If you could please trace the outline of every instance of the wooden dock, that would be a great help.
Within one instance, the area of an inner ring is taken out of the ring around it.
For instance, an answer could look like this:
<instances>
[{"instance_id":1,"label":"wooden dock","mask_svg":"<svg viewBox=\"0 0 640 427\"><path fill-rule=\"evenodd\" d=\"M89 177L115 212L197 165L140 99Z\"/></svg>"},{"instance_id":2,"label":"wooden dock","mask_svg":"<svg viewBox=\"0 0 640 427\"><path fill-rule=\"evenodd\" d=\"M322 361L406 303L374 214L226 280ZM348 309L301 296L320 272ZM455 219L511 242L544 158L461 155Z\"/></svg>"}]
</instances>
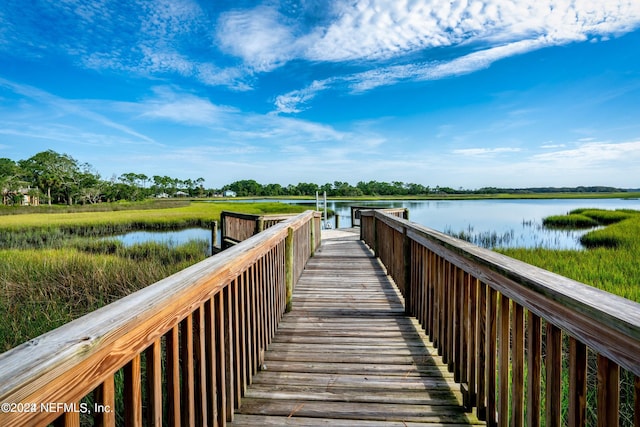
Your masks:
<instances>
[{"instance_id":1,"label":"wooden dock","mask_svg":"<svg viewBox=\"0 0 640 427\"><path fill-rule=\"evenodd\" d=\"M474 415L464 411L459 387L415 319L406 316L402 296L389 279L380 263L354 233L335 232L332 238L323 237L323 244L310 261L296 286L293 297L293 310L285 315L271 344L266 352L263 368L253 379L231 424L235 426L279 425L311 426L315 425L352 426L464 425L481 424Z\"/></svg>"},{"instance_id":2,"label":"wooden dock","mask_svg":"<svg viewBox=\"0 0 640 427\"><path fill-rule=\"evenodd\" d=\"M0 425L11 427L153 425L186 426L395 426L484 424L491 426L640 426L640 304L622 298L416 224L385 210L360 210L360 235L339 230L321 231L321 213L310 211L276 221L242 214L222 225L231 245L227 250L0 355ZM80 411L89 401L92 411Z\"/></svg>"}]
</instances>

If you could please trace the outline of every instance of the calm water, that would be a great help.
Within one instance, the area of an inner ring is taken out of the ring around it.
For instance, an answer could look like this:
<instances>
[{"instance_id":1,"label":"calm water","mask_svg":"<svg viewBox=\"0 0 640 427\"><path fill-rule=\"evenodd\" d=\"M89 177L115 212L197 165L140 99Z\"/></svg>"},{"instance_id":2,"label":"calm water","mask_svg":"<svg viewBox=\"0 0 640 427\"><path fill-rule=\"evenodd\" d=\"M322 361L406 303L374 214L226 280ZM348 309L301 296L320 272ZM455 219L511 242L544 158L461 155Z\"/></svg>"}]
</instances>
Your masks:
<instances>
[{"instance_id":1,"label":"calm water","mask_svg":"<svg viewBox=\"0 0 640 427\"><path fill-rule=\"evenodd\" d=\"M550 230L542 227L542 219L547 216L565 214L574 209L588 207L607 209L616 209L623 208L640 210L640 200L608 199L552 199L550 200L462 200L440 201L398 201L385 204L371 203L371 205L409 208L409 220L443 232L455 235L462 232L470 235L475 244L494 240L494 245L488 244L484 246L513 247L544 247L560 249L580 249L579 237L589 230L572 231ZM334 210L340 217L340 227L350 226L351 222L349 206L355 202L348 203L341 202L328 202L328 207ZM368 205L357 201L358 205Z\"/></svg>"},{"instance_id":2,"label":"calm water","mask_svg":"<svg viewBox=\"0 0 640 427\"><path fill-rule=\"evenodd\" d=\"M561 249L580 249L579 237L587 231L571 231L549 230L542 227L542 219L547 216L564 214L574 209L588 207L608 209L616 209L623 208L640 210L640 200L608 199L553 199L551 200L462 200L440 201L396 201L374 202L352 201L328 201L328 207L338 215L341 227L351 227L350 206L376 206L409 208L409 220L430 228L456 235L462 232L470 236L475 243L487 246L512 247L545 247ZM161 232L135 232L116 237L128 244L132 244L152 240L180 244L192 239L205 239L211 243L211 231L206 229L195 228L181 231ZM282 203L303 204L315 210L315 202L282 199ZM329 227L335 227L335 218L329 218Z\"/></svg>"},{"instance_id":3,"label":"calm water","mask_svg":"<svg viewBox=\"0 0 640 427\"><path fill-rule=\"evenodd\" d=\"M192 240L206 240L209 248L211 245L211 230L200 228L190 228L188 229L172 231L154 232L142 231L130 232L125 234L108 237L111 239L116 239L121 241L128 246L141 243L154 242L165 243L172 246L178 246ZM219 235L218 240L219 243Z\"/></svg>"}]
</instances>

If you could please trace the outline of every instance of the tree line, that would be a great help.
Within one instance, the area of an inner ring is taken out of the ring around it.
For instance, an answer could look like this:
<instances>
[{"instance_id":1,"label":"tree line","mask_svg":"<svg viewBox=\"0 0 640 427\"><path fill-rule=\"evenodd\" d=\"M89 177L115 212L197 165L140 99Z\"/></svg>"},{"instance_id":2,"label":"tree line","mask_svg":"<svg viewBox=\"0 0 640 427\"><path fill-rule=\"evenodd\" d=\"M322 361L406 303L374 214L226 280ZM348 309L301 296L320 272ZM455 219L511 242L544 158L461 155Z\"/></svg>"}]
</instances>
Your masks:
<instances>
[{"instance_id":1,"label":"tree line","mask_svg":"<svg viewBox=\"0 0 640 427\"><path fill-rule=\"evenodd\" d=\"M240 197L263 197L312 196L326 192L328 197L449 195L466 194L497 194L501 193L522 194L557 192L620 192L625 190L606 186L572 187L508 188L486 187L474 190L437 186L433 187L415 183L368 181L360 181L355 185L340 181L322 184L302 182L295 185L261 184L254 180L238 180L219 189L204 189L204 178L190 179L180 179L167 176L148 176L141 173L130 172L104 180L88 163L81 162L68 155L48 150L36 154L28 159L15 161L7 158L0 158L0 187L4 204L20 204L25 195L38 198L42 203L54 204L88 204L126 200L135 201L153 197L172 197L176 196L199 197L209 197L229 191Z\"/></svg>"},{"instance_id":2,"label":"tree line","mask_svg":"<svg viewBox=\"0 0 640 427\"><path fill-rule=\"evenodd\" d=\"M230 190L243 197L262 196L315 196L316 192L320 194L326 192L329 197L387 196L417 196L440 195L458 195L467 194L472 195L505 194L564 193L599 193L624 192L628 190L604 186L554 187L518 188L483 187L478 189L466 189L460 188L456 189L449 187L437 185L433 187L415 183L407 183L399 181L386 182L374 181L360 181L356 185L352 185L347 182L337 181L320 185L313 183L300 183L296 185L281 186L280 184L269 184L263 185L253 180L240 180L224 186L223 191Z\"/></svg>"},{"instance_id":3,"label":"tree line","mask_svg":"<svg viewBox=\"0 0 640 427\"><path fill-rule=\"evenodd\" d=\"M52 204L89 204L125 200L136 201L151 197L166 197L178 194L193 197L203 197L207 195L203 185L205 180L201 178L184 180L167 176L148 176L144 174L130 172L104 180L89 163L82 163L67 154L60 154L50 149L36 154L28 159L15 161L8 158L0 158L0 189L2 193L4 204L20 204L25 195L37 198L43 203Z\"/></svg>"}]
</instances>

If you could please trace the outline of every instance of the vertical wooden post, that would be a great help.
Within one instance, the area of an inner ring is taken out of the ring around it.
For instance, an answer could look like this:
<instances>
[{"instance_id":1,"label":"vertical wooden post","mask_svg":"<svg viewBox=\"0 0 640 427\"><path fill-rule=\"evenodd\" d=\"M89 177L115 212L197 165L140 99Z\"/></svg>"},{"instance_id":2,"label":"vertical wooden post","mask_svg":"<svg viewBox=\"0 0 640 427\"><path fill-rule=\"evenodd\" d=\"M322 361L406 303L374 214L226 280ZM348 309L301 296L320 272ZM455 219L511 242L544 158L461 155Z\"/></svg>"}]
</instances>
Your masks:
<instances>
[{"instance_id":1,"label":"vertical wooden post","mask_svg":"<svg viewBox=\"0 0 640 427\"><path fill-rule=\"evenodd\" d=\"M373 247L374 255L379 258L378 242L377 221L375 214L375 210L372 215L373 239Z\"/></svg>"},{"instance_id":2,"label":"vertical wooden post","mask_svg":"<svg viewBox=\"0 0 640 427\"><path fill-rule=\"evenodd\" d=\"M498 294L498 301L499 305L498 310L498 400L498 425L504 427L509 426L509 361L510 321L509 317L510 311L510 300L502 294Z\"/></svg>"},{"instance_id":3,"label":"vertical wooden post","mask_svg":"<svg viewBox=\"0 0 640 427\"><path fill-rule=\"evenodd\" d=\"M586 425L586 411L587 389L587 350L586 345L580 342L571 336L569 339L569 414L568 412L569 425L574 426L579 426Z\"/></svg>"},{"instance_id":4,"label":"vertical wooden post","mask_svg":"<svg viewBox=\"0 0 640 427\"><path fill-rule=\"evenodd\" d=\"M181 421L183 425L188 426L195 425L195 393L194 384L195 380L194 365L193 321L193 314L189 314L180 324L180 346L181 380L181 395L182 399L181 412Z\"/></svg>"},{"instance_id":5,"label":"vertical wooden post","mask_svg":"<svg viewBox=\"0 0 640 427\"><path fill-rule=\"evenodd\" d=\"M215 249L217 241L218 226L218 222L216 221L212 221L211 224L211 254L214 255L215 253Z\"/></svg>"},{"instance_id":6,"label":"vertical wooden post","mask_svg":"<svg viewBox=\"0 0 640 427\"><path fill-rule=\"evenodd\" d=\"M106 427L115 425L115 387L114 376L110 375L94 392L94 402L99 405L101 405L102 410L94 413L94 427Z\"/></svg>"},{"instance_id":7,"label":"vertical wooden post","mask_svg":"<svg viewBox=\"0 0 640 427\"><path fill-rule=\"evenodd\" d=\"M407 232L407 227L403 227L403 270L405 293L404 297L405 301L405 314L411 316L413 315L412 311L412 294L411 271L411 243L408 237Z\"/></svg>"},{"instance_id":8,"label":"vertical wooden post","mask_svg":"<svg viewBox=\"0 0 640 427\"><path fill-rule=\"evenodd\" d=\"M597 391L597 423L598 427L613 426L619 425L619 383L620 373L619 366L614 362L608 359L606 356L598 355L597 362L597 378L598 382Z\"/></svg>"},{"instance_id":9,"label":"vertical wooden post","mask_svg":"<svg viewBox=\"0 0 640 427\"><path fill-rule=\"evenodd\" d=\"M161 343L160 339L156 339L152 345L145 351L146 367L147 393L147 421L149 426L162 426L162 388L161 349Z\"/></svg>"},{"instance_id":10,"label":"vertical wooden post","mask_svg":"<svg viewBox=\"0 0 640 427\"><path fill-rule=\"evenodd\" d=\"M285 272L286 294L286 312L290 312L292 308L292 304L291 302L293 289L294 271L294 249L293 244L294 238L294 230L290 227L288 230L288 234L285 241Z\"/></svg>"},{"instance_id":11,"label":"vertical wooden post","mask_svg":"<svg viewBox=\"0 0 640 427\"><path fill-rule=\"evenodd\" d=\"M264 229L264 217L261 216L256 219L256 223L255 234L257 234L263 231Z\"/></svg>"},{"instance_id":12,"label":"vertical wooden post","mask_svg":"<svg viewBox=\"0 0 640 427\"><path fill-rule=\"evenodd\" d=\"M316 256L315 255L315 249L316 249L315 245L316 237L315 220L315 216L312 216L309 225L310 223L310 253L310 257Z\"/></svg>"},{"instance_id":13,"label":"vertical wooden post","mask_svg":"<svg viewBox=\"0 0 640 427\"><path fill-rule=\"evenodd\" d=\"M324 211L324 226L327 227L327 195L326 190L323 195Z\"/></svg>"},{"instance_id":14,"label":"vertical wooden post","mask_svg":"<svg viewBox=\"0 0 640 427\"><path fill-rule=\"evenodd\" d=\"M180 426L181 419L180 378L180 367L179 362L180 358L179 351L179 328L176 326L170 330L166 336L166 344L167 360L165 369L167 389L167 400L169 420L169 424L175 426Z\"/></svg>"},{"instance_id":15,"label":"vertical wooden post","mask_svg":"<svg viewBox=\"0 0 640 427\"><path fill-rule=\"evenodd\" d=\"M635 394L634 403L634 427L640 427L640 376L634 376L634 396Z\"/></svg>"},{"instance_id":16,"label":"vertical wooden post","mask_svg":"<svg viewBox=\"0 0 640 427\"><path fill-rule=\"evenodd\" d=\"M526 425L529 427L539 427L541 423L540 413L541 399L541 359L542 333L541 318L530 311L528 311L527 318L527 368L528 372L527 379L527 396Z\"/></svg>"},{"instance_id":17,"label":"vertical wooden post","mask_svg":"<svg viewBox=\"0 0 640 427\"><path fill-rule=\"evenodd\" d=\"M226 216L225 212L222 212L220 216L220 222L219 224L221 232L220 246L221 250L222 250L226 249L225 242L226 232L225 228Z\"/></svg>"},{"instance_id":18,"label":"vertical wooden post","mask_svg":"<svg viewBox=\"0 0 640 427\"><path fill-rule=\"evenodd\" d=\"M524 376L524 369L525 365L524 360L524 344L525 340L524 327L524 307L514 302L511 312L512 320L512 337L511 341L512 349L511 353L512 365L512 381L511 426L524 426L524 393L525 389Z\"/></svg>"},{"instance_id":19,"label":"vertical wooden post","mask_svg":"<svg viewBox=\"0 0 640 427\"><path fill-rule=\"evenodd\" d=\"M546 327L546 358L545 362L546 378L546 421L545 425L550 426L561 425L561 384L562 378L561 374L562 362L562 331L552 324L547 322ZM597 420L600 421L600 416Z\"/></svg>"},{"instance_id":20,"label":"vertical wooden post","mask_svg":"<svg viewBox=\"0 0 640 427\"><path fill-rule=\"evenodd\" d=\"M125 425L137 426L142 424L142 401L141 378L141 359L138 353L124 368L124 376L125 380L124 393L125 419Z\"/></svg>"}]
</instances>

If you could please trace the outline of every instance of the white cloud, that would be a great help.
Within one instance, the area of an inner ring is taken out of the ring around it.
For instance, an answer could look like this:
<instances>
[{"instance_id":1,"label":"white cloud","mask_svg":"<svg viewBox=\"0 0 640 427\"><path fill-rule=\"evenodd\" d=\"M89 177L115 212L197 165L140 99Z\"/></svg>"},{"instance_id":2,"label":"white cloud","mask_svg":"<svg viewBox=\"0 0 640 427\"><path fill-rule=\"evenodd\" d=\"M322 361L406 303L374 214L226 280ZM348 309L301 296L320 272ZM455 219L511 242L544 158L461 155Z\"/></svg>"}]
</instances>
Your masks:
<instances>
[{"instance_id":1,"label":"white cloud","mask_svg":"<svg viewBox=\"0 0 640 427\"><path fill-rule=\"evenodd\" d=\"M218 20L217 33L220 48L227 52L243 59L246 64L256 71L269 71L280 66L295 56L296 38L292 28L281 23L285 19L274 9L263 5L248 11L233 11L222 14Z\"/></svg>"},{"instance_id":2,"label":"white cloud","mask_svg":"<svg viewBox=\"0 0 640 427\"><path fill-rule=\"evenodd\" d=\"M312 84L305 88L293 91L286 94L280 95L275 99L276 112L281 113L297 113L302 111L300 105L308 102L314 98L317 93L326 89L330 86L332 79L326 79L328 80L317 81L313 81Z\"/></svg>"},{"instance_id":3,"label":"white cloud","mask_svg":"<svg viewBox=\"0 0 640 427\"><path fill-rule=\"evenodd\" d=\"M264 2L252 8L236 8L214 15L194 0L133 0L114 7L111 1L47 0L38 8L25 8L18 4L0 6L0 49L21 49L25 55L40 55L50 51L64 52L86 67L99 69L106 68L148 74L176 73L212 85L227 85L238 90L250 89L247 77L257 72L269 72L294 59L316 62L356 62L360 65L369 63L372 70L353 77L350 89L357 92L407 79L432 79L470 72L487 67L496 60L546 46L590 39L602 40L637 28L640 23L640 3L636 0L523 0L516 2L497 0L478 1L422 0L362 0L355 2L329 2L326 7L311 6L304 2L295 5L296 10L319 8L323 11L310 20L305 13L286 13L284 5L277 2ZM425 59L430 48L449 46L481 50L440 62L433 58L410 64L408 54L419 54ZM213 63L216 49L240 59L243 64ZM34 31L33 23L42 20L62 23L43 31ZM395 67L383 62L392 59L406 62ZM282 111L299 109L295 106L283 106Z\"/></svg>"},{"instance_id":4,"label":"white cloud","mask_svg":"<svg viewBox=\"0 0 640 427\"><path fill-rule=\"evenodd\" d=\"M457 1L441 0L421 1L370 0L338 4L335 10L336 19L324 28L320 36L305 52L306 57L313 60L336 61L383 59L433 47L458 45L465 42L500 44L507 44L518 41L543 38L550 44L584 39L592 35L606 35L625 32L637 27L640 20L640 4L633 0L606 1L592 0L573 1L553 0L529 0L514 2L505 2L501 0L477 1Z\"/></svg>"},{"instance_id":5,"label":"white cloud","mask_svg":"<svg viewBox=\"0 0 640 427\"><path fill-rule=\"evenodd\" d=\"M492 63L498 60L545 46L545 42L538 40L526 40L479 51L448 61L417 63L405 65L397 65L377 68L372 70L314 82L308 87L278 96L275 103L277 112L284 113L294 113L302 111L301 105L310 101L321 91L341 86L347 86L354 93L362 93L378 87L392 85L402 81L420 81L435 80L469 73L489 67Z\"/></svg>"},{"instance_id":6,"label":"white cloud","mask_svg":"<svg viewBox=\"0 0 640 427\"><path fill-rule=\"evenodd\" d=\"M512 147L498 147L496 148L478 148L460 149L452 150L453 154L467 156L491 156L504 153L513 153L522 151L520 148Z\"/></svg>"},{"instance_id":7,"label":"white cloud","mask_svg":"<svg viewBox=\"0 0 640 427\"><path fill-rule=\"evenodd\" d=\"M128 108L131 112L135 111L139 112L138 117L172 121L178 123L196 126L211 126L219 123L230 115L238 112L234 107L216 105L207 99L202 98L188 93L177 92L170 88L166 87L156 87L154 90L154 96L143 101L133 104Z\"/></svg>"},{"instance_id":8,"label":"white cloud","mask_svg":"<svg viewBox=\"0 0 640 427\"><path fill-rule=\"evenodd\" d=\"M334 9L335 19L321 29L311 29L295 48L298 52L303 41L308 47L300 56L305 59L315 61L372 61L370 70L341 76L335 76L301 89L279 96L276 101L276 111L296 113L320 91L345 86L355 94L404 81L435 80L470 73L487 68L496 61L546 47L623 33L640 26L640 2L633 0L603 1L593 0L569 1L559 0L506 2L499 0L491 0L487 2L434 0L427 1L369 0L352 3L337 4ZM446 60L433 60L387 65L386 60L408 58L407 54L443 46L477 50Z\"/></svg>"},{"instance_id":9,"label":"white cloud","mask_svg":"<svg viewBox=\"0 0 640 427\"><path fill-rule=\"evenodd\" d=\"M576 148L544 153L533 156L533 160L540 163L555 164L561 167L574 167L589 170L590 166L605 164L610 164L614 168L616 162L620 162L620 165L628 165L632 163L639 164L640 160L640 141L633 141L629 142L612 143L604 142L588 142L579 144Z\"/></svg>"}]
</instances>

